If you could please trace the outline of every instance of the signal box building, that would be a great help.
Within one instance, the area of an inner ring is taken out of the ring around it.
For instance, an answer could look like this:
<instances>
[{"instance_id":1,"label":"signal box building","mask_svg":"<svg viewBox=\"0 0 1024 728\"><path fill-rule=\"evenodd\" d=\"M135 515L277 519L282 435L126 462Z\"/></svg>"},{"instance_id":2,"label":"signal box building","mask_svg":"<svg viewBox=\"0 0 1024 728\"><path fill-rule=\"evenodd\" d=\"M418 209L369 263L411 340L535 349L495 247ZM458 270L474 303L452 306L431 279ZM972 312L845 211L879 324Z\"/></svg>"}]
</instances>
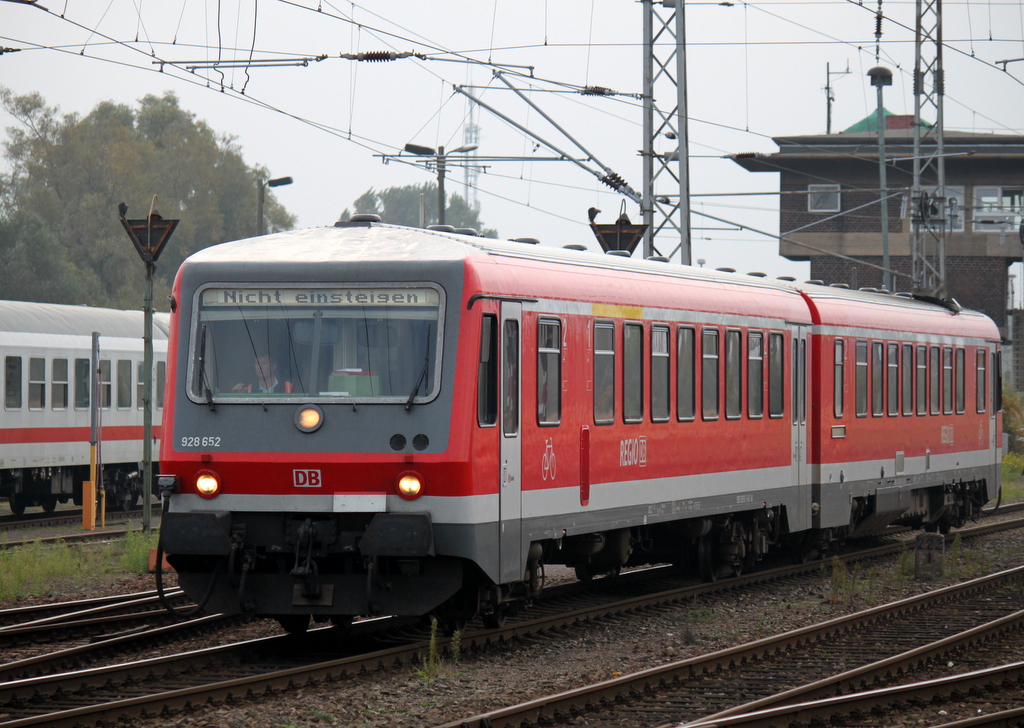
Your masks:
<instances>
[{"instance_id":1,"label":"signal box building","mask_svg":"<svg viewBox=\"0 0 1024 728\"><path fill-rule=\"evenodd\" d=\"M810 261L811 278L854 288L883 286L882 271L831 255L837 253L880 266L882 261L880 186L876 113L839 134L773 137L780 150L772 154L750 153L732 155L733 161L752 172L778 172L780 191L780 254L792 260ZM1010 264L1024 259L1021 234L1024 205L1024 136L974 133L944 131L946 196L956 201L955 214L949 219L946 241L946 281L948 294L964 306L985 312L995 321L1006 341L1024 341L1024 313L1013 309ZM887 190L901 193L888 199L888 237L891 269L908 274L912 271L910 193L913 180L913 117L886 114ZM1005 372L1018 391L1024 391L1024 346L1013 348L1013 371ZM893 276L894 291L910 291L910 277ZM926 191L934 191L934 168L931 180L922 180ZM1024 281L1016 281L1018 297Z\"/></svg>"}]
</instances>

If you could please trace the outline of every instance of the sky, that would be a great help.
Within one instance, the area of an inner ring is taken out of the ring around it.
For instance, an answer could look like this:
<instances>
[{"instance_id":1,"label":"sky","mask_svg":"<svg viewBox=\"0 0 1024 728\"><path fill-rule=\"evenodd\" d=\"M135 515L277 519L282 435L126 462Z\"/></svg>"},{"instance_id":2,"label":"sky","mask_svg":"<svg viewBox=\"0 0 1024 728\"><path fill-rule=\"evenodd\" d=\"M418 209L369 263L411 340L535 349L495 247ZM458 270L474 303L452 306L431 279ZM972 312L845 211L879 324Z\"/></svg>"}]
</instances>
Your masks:
<instances>
[{"instance_id":1,"label":"sky","mask_svg":"<svg viewBox=\"0 0 1024 728\"><path fill-rule=\"evenodd\" d=\"M613 222L622 209L637 222L640 206L617 194L575 163L540 159L556 155L548 145L581 159L591 157L642 191L643 5L627 0L525 0L485 3L465 0L340 3L321 0L107 0L97 1L39 0L44 9L19 0L0 0L0 84L17 95L36 92L63 112L84 115L107 99L132 106L146 94L176 93L180 106L236 142L248 164L265 166L271 177L292 176L294 183L271 191L305 228L332 224L364 191L436 180L435 173L409 159L388 159L409 143L450 150L467 143L467 125L477 125L479 173L472 191L484 223L505 238L529 236L554 247L577 242L599 250L587 223L588 207L603 210L597 222ZM745 171L725 156L742 152L776 152L772 137L826 133L826 82L832 87L832 132L842 131L876 110L876 95L866 71L883 64L895 73L883 104L894 114L913 114L914 2L848 0L739 2L686 3L686 56L691 208L730 222L692 215L692 264L807 278L809 265L778 256L778 175ZM1024 0L947 1L943 6L946 130L1024 135ZM385 51L417 54L387 62L355 61L344 56ZM453 168L447 176L446 191L468 194L462 169ZM654 243L664 255L674 249L679 237L661 234ZM588 85L613 89L615 96L586 97L577 92ZM508 120L474 104L456 86L501 112ZM654 149L669 152L679 143L659 136ZM679 188L665 179L654 192L668 195ZM533 108L494 75L496 71L534 104ZM18 124L0 108L0 130ZM672 98L657 98L658 108L672 109ZM881 37L876 37L876 14L882 12Z\"/></svg>"}]
</instances>

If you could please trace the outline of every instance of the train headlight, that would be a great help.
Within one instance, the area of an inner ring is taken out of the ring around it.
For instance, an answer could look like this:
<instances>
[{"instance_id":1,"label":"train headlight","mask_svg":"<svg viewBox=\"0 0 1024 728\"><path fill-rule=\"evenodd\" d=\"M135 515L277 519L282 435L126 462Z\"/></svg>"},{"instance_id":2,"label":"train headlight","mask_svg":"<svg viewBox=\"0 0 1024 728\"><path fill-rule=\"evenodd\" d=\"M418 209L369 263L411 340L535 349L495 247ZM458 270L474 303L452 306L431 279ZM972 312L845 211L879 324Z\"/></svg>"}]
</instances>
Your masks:
<instances>
[{"instance_id":1,"label":"train headlight","mask_svg":"<svg viewBox=\"0 0 1024 728\"><path fill-rule=\"evenodd\" d=\"M218 476L210 471L199 473L196 479L196 488L199 494L205 498L212 498L218 495L220 490L220 482Z\"/></svg>"},{"instance_id":2,"label":"train headlight","mask_svg":"<svg viewBox=\"0 0 1024 728\"><path fill-rule=\"evenodd\" d=\"M422 481L418 474L410 472L406 472L401 474L398 478L397 483L397 489L400 496L405 499L410 500L418 498L422 492Z\"/></svg>"},{"instance_id":3,"label":"train headlight","mask_svg":"<svg viewBox=\"0 0 1024 728\"><path fill-rule=\"evenodd\" d=\"M295 415L294 422L297 428L303 432L310 433L316 431L322 425L324 417L323 412L317 405L306 405L297 410Z\"/></svg>"}]
</instances>

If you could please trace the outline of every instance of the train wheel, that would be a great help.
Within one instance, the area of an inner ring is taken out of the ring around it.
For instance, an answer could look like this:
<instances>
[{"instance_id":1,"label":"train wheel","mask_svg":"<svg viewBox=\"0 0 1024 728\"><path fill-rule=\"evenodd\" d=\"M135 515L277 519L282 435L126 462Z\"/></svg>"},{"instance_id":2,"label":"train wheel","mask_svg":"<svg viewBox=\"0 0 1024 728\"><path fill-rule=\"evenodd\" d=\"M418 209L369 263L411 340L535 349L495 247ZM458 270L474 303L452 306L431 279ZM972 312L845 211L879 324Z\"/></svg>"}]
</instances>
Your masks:
<instances>
[{"instance_id":1,"label":"train wheel","mask_svg":"<svg viewBox=\"0 0 1024 728\"><path fill-rule=\"evenodd\" d=\"M716 550L712 535L708 534L698 539L698 566L700 577L703 582L713 582L717 580L718 575Z\"/></svg>"},{"instance_id":2,"label":"train wheel","mask_svg":"<svg viewBox=\"0 0 1024 728\"><path fill-rule=\"evenodd\" d=\"M594 577L594 572L592 568L589 564L581 564L574 567L576 577L579 581L586 582L592 581Z\"/></svg>"},{"instance_id":3,"label":"train wheel","mask_svg":"<svg viewBox=\"0 0 1024 728\"><path fill-rule=\"evenodd\" d=\"M25 501L22 495L17 493L9 495L9 506L13 514L17 516L23 515L25 511Z\"/></svg>"},{"instance_id":4,"label":"train wheel","mask_svg":"<svg viewBox=\"0 0 1024 728\"><path fill-rule=\"evenodd\" d=\"M41 499L40 504L44 512L50 514L55 511L58 501L57 496L46 496Z\"/></svg>"},{"instance_id":5,"label":"train wheel","mask_svg":"<svg viewBox=\"0 0 1024 728\"><path fill-rule=\"evenodd\" d=\"M282 627L290 634L303 634L308 630L310 619L310 615L306 614L291 614L287 615L278 615L276 618Z\"/></svg>"},{"instance_id":6,"label":"train wheel","mask_svg":"<svg viewBox=\"0 0 1024 728\"><path fill-rule=\"evenodd\" d=\"M126 512L130 511L136 508L138 504L138 494L132 491L127 497L119 501L122 510Z\"/></svg>"},{"instance_id":7,"label":"train wheel","mask_svg":"<svg viewBox=\"0 0 1024 728\"><path fill-rule=\"evenodd\" d=\"M488 629L496 629L502 627L506 622L508 615L508 611L500 606L491 614L485 614L481 616L484 627Z\"/></svg>"}]
</instances>

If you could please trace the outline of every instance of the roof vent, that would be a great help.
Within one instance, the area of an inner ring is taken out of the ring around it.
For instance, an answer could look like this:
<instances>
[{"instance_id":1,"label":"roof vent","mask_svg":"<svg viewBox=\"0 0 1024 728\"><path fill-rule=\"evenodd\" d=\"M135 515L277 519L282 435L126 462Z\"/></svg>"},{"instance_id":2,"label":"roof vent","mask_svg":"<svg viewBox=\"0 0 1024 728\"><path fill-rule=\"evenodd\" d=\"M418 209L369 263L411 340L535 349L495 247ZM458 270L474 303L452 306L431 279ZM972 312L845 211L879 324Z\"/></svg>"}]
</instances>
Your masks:
<instances>
[{"instance_id":1,"label":"roof vent","mask_svg":"<svg viewBox=\"0 0 1024 728\"><path fill-rule=\"evenodd\" d=\"M778 276L777 279L778 280L789 282L795 282L796 279L792 276Z\"/></svg>"},{"instance_id":2,"label":"roof vent","mask_svg":"<svg viewBox=\"0 0 1024 728\"><path fill-rule=\"evenodd\" d=\"M463 228L455 228L454 232L457 234L472 236L479 236L478 231L474 228L465 227Z\"/></svg>"},{"instance_id":3,"label":"roof vent","mask_svg":"<svg viewBox=\"0 0 1024 728\"><path fill-rule=\"evenodd\" d=\"M766 273L757 271L751 271L753 272L748 272L748 274L747 275L755 277L764 278L766 277Z\"/></svg>"},{"instance_id":4,"label":"roof vent","mask_svg":"<svg viewBox=\"0 0 1024 728\"><path fill-rule=\"evenodd\" d=\"M539 239L532 237L517 237L519 238L510 239L510 241L519 243L536 245L540 243Z\"/></svg>"},{"instance_id":5,"label":"roof vent","mask_svg":"<svg viewBox=\"0 0 1024 728\"><path fill-rule=\"evenodd\" d=\"M874 287L860 287L858 290L862 292L872 292L877 293L878 289Z\"/></svg>"},{"instance_id":6,"label":"roof vent","mask_svg":"<svg viewBox=\"0 0 1024 728\"><path fill-rule=\"evenodd\" d=\"M670 262L668 257L659 255L647 256L646 260L660 262Z\"/></svg>"},{"instance_id":7,"label":"roof vent","mask_svg":"<svg viewBox=\"0 0 1024 728\"><path fill-rule=\"evenodd\" d=\"M452 233L456 232L455 226L444 224L445 225L437 224L427 226L427 230L442 232Z\"/></svg>"},{"instance_id":8,"label":"roof vent","mask_svg":"<svg viewBox=\"0 0 1024 728\"><path fill-rule=\"evenodd\" d=\"M824 285L823 281L819 279L811 279L805 281L805 284L820 285Z\"/></svg>"},{"instance_id":9,"label":"roof vent","mask_svg":"<svg viewBox=\"0 0 1024 728\"><path fill-rule=\"evenodd\" d=\"M909 292L897 292L892 295L898 297L911 299L913 298L913 294Z\"/></svg>"},{"instance_id":10,"label":"roof vent","mask_svg":"<svg viewBox=\"0 0 1024 728\"><path fill-rule=\"evenodd\" d=\"M580 251L586 251L589 249L585 245L581 244L567 244L562 247L565 249Z\"/></svg>"},{"instance_id":11,"label":"roof vent","mask_svg":"<svg viewBox=\"0 0 1024 728\"><path fill-rule=\"evenodd\" d=\"M734 268L728 267L720 267L715 269L717 270L717 271L729 273L734 273L736 272Z\"/></svg>"},{"instance_id":12,"label":"roof vent","mask_svg":"<svg viewBox=\"0 0 1024 728\"><path fill-rule=\"evenodd\" d=\"M605 254L619 257L630 258L632 254L627 250L608 250Z\"/></svg>"},{"instance_id":13,"label":"roof vent","mask_svg":"<svg viewBox=\"0 0 1024 728\"><path fill-rule=\"evenodd\" d=\"M845 283L834 283L836 282L828 284L830 287L844 289L849 289L849 285Z\"/></svg>"},{"instance_id":14,"label":"roof vent","mask_svg":"<svg viewBox=\"0 0 1024 728\"><path fill-rule=\"evenodd\" d=\"M353 223L356 224L380 223L381 219L380 215L373 213L355 213L346 221L339 221L334 224L335 227L342 227Z\"/></svg>"}]
</instances>

